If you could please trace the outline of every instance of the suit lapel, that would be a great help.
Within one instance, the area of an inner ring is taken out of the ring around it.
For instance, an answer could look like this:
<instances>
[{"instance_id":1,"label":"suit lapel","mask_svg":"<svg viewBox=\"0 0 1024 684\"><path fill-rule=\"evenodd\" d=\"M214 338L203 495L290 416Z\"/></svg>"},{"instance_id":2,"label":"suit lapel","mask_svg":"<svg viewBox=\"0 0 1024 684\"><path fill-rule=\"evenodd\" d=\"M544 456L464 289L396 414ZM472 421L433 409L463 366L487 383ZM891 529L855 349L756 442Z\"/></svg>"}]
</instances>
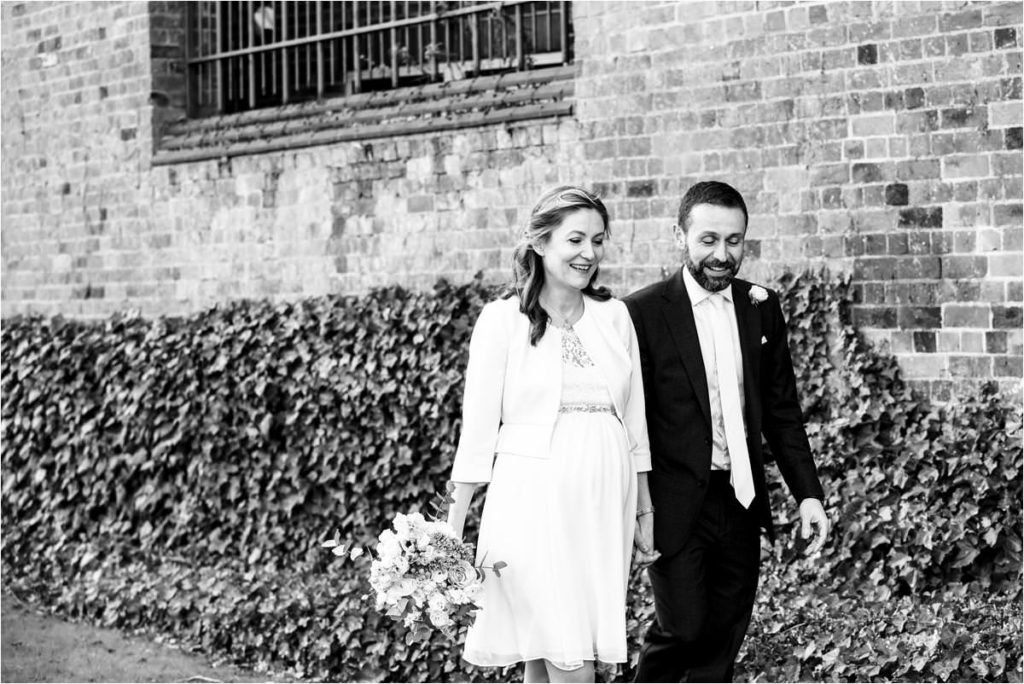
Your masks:
<instances>
[{"instance_id":1,"label":"suit lapel","mask_svg":"<svg viewBox=\"0 0 1024 684\"><path fill-rule=\"evenodd\" d=\"M737 320L743 363L744 388L747 424L750 428L752 417L759 417L761 413L759 388L760 384L761 336L761 320L758 310L751 302L749 294L751 284L744 281L733 280L734 309Z\"/></svg>"},{"instance_id":2,"label":"suit lapel","mask_svg":"<svg viewBox=\"0 0 1024 684\"><path fill-rule=\"evenodd\" d=\"M663 312L677 352L688 375L698 402L707 422L711 426L711 411L706 372L691 303L680 271L667 282Z\"/></svg>"}]
</instances>

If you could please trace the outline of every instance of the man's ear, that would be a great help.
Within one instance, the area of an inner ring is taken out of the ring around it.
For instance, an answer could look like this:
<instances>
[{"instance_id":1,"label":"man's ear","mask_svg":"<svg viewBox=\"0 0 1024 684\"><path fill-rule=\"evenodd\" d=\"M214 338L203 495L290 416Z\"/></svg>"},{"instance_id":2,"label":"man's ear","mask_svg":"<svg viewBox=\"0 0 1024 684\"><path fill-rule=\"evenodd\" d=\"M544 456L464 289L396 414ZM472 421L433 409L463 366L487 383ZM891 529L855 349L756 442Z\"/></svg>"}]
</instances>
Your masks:
<instances>
[{"instance_id":1,"label":"man's ear","mask_svg":"<svg viewBox=\"0 0 1024 684\"><path fill-rule=\"evenodd\" d=\"M675 238L676 243L679 248L685 248L685 232L679 224L673 224L673 234Z\"/></svg>"}]
</instances>

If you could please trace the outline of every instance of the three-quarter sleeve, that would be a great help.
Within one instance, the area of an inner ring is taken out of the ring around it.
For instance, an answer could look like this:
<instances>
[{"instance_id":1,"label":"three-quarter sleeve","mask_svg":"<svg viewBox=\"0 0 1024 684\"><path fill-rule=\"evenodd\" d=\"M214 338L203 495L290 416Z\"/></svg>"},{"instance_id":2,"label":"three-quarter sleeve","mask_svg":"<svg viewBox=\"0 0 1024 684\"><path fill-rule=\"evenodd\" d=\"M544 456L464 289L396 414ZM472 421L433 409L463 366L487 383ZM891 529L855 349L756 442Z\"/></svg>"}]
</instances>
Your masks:
<instances>
[{"instance_id":1,"label":"three-quarter sleeve","mask_svg":"<svg viewBox=\"0 0 1024 684\"><path fill-rule=\"evenodd\" d=\"M499 301L488 304L481 310L471 337L462 408L462 428L451 474L451 481L469 483L486 483L490 481L501 418L502 401L509 343L509 336Z\"/></svg>"},{"instance_id":2,"label":"three-quarter sleeve","mask_svg":"<svg viewBox=\"0 0 1024 684\"><path fill-rule=\"evenodd\" d=\"M630 439L630 450L637 472L646 472L652 469L647 423L642 370L638 339L634 326L625 306L622 309L628 331L628 346L631 364L629 380L629 392L625 402L624 417L624 424Z\"/></svg>"}]
</instances>

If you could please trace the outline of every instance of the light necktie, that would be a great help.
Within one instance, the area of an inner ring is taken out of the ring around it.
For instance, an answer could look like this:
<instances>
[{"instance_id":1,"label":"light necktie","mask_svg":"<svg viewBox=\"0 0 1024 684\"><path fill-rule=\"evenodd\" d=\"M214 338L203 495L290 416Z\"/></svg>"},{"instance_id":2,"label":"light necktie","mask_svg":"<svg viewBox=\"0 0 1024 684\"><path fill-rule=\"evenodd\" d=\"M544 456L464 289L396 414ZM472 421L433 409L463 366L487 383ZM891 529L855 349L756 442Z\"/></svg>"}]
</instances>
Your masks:
<instances>
[{"instance_id":1,"label":"light necktie","mask_svg":"<svg viewBox=\"0 0 1024 684\"><path fill-rule=\"evenodd\" d=\"M728 319L730 312L726 310L724 296L716 293L710 297L713 307L712 328L722 416L724 424L726 440L731 466L731 481L737 500L747 509L755 495L743 420L743 413L735 362L732 328Z\"/></svg>"}]
</instances>

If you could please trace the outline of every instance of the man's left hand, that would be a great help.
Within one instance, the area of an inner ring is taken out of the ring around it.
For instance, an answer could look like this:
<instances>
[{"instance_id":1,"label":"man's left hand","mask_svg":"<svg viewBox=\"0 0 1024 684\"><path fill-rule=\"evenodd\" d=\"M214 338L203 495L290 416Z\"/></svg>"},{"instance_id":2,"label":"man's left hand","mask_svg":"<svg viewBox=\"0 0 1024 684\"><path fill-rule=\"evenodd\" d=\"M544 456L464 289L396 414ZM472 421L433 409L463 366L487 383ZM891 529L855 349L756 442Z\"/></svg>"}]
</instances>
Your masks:
<instances>
[{"instance_id":1,"label":"man's left hand","mask_svg":"<svg viewBox=\"0 0 1024 684\"><path fill-rule=\"evenodd\" d=\"M807 539L812 535L812 527L817 527L817 536L806 546L806 554L811 555L821 550L827 538L830 527L830 523L821 501L814 498L808 498L801 501L799 508L801 523L801 537Z\"/></svg>"}]
</instances>

